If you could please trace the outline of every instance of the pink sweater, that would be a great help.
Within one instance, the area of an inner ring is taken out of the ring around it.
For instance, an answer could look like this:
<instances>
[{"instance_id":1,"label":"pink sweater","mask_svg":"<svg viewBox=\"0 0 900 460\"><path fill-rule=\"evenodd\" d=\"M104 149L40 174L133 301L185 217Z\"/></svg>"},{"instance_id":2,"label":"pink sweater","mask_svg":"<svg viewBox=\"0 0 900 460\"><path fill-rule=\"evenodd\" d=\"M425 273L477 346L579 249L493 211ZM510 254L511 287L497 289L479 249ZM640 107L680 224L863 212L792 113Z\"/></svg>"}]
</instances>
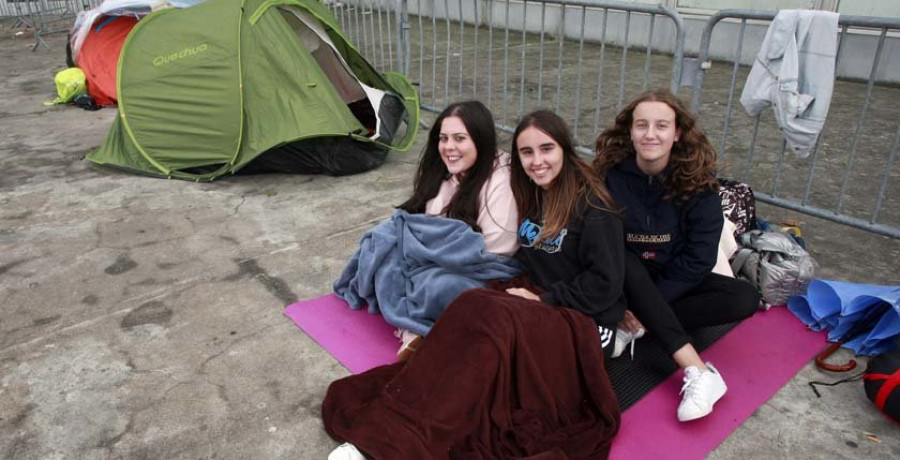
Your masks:
<instances>
[{"instance_id":1,"label":"pink sweater","mask_svg":"<svg viewBox=\"0 0 900 460\"><path fill-rule=\"evenodd\" d=\"M480 207L477 223L481 229L485 242L485 251L508 256L512 256L518 248L517 229L519 222L515 200L510 185L510 155L506 152L499 149L492 174L481 190ZM443 181L437 195L426 203L426 215L444 215L444 210L450 202L459 187L459 181L455 175Z\"/></svg>"}]
</instances>

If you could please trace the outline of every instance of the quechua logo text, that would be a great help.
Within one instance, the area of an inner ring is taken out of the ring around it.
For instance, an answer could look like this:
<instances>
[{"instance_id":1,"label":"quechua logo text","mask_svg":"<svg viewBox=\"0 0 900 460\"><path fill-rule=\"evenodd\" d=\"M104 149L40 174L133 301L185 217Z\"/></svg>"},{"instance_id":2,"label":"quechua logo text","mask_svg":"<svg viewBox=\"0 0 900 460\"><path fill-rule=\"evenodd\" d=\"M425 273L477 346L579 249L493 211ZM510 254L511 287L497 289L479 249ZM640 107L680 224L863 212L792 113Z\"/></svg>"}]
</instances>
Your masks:
<instances>
[{"instance_id":1,"label":"quechua logo text","mask_svg":"<svg viewBox=\"0 0 900 460\"><path fill-rule=\"evenodd\" d=\"M162 55L156 56L152 61L153 66L162 66L178 60L194 57L208 50L208 45L204 43L193 47L186 47L179 51L164 56Z\"/></svg>"}]
</instances>

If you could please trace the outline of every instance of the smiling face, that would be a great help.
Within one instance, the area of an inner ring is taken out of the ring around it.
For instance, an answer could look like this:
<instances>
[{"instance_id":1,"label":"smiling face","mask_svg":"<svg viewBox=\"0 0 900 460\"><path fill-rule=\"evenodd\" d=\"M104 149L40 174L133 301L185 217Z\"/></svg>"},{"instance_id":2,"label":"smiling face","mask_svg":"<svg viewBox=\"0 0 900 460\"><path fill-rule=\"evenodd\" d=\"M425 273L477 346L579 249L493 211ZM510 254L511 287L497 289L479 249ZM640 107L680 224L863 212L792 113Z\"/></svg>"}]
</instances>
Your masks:
<instances>
[{"instance_id":1,"label":"smiling face","mask_svg":"<svg viewBox=\"0 0 900 460\"><path fill-rule=\"evenodd\" d=\"M544 132L532 126L521 131L516 139L517 152L526 175L538 186L546 190L560 173L564 160L562 147L552 138Z\"/></svg>"},{"instance_id":2,"label":"smiling face","mask_svg":"<svg viewBox=\"0 0 900 460\"><path fill-rule=\"evenodd\" d=\"M639 103L632 112L631 139L636 152L637 165L645 174L654 175L664 170L669 161L674 143L678 141L681 134L676 125L676 113L668 104L661 102L647 102Z\"/></svg>"},{"instance_id":3,"label":"smiling face","mask_svg":"<svg viewBox=\"0 0 900 460\"><path fill-rule=\"evenodd\" d=\"M477 157L477 149L463 121L459 117L453 116L443 118L439 135L438 150L443 161L450 173L454 175L464 173L468 170L475 164Z\"/></svg>"}]
</instances>

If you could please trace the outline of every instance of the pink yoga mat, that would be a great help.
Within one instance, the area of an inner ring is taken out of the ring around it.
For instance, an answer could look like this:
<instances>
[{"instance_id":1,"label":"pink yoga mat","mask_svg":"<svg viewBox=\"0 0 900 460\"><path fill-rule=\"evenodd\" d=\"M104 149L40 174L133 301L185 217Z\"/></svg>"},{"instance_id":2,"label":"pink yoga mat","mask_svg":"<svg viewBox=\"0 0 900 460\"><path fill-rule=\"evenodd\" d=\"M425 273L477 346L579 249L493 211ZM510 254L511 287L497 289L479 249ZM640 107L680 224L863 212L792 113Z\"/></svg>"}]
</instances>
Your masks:
<instances>
[{"instance_id":1,"label":"pink yoga mat","mask_svg":"<svg viewBox=\"0 0 900 460\"><path fill-rule=\"evenodd\" d=\"M680 400L681 372L677 373L650 392L622 415L621 429L613 444L611 459L701 459L719 444L755 410L772 396L799 371L825 343L824 334L811 332L784 307L758 313L742 323L702 353L703 359L713 362L725 378L729 391L717 404L711 415L693 422L678 423L675 413ZM399 342L392 334L393 329L380 316L350 309L344 301L332 295L288 305L283 313L352 372L357 373L394 361Z\"/></svg>"},{"instance_id":2,"label":"pink yoga mat","mask_svg":"<svg viewBox=\"0 0 900 460\"><path fill-rule=\"evenodd\" d=\"M396 353L400 345L399 339L395 338L393 334L394 328L385 322L381 316L370 314L365 310L351 310L346 302L333 294L329 294L318 298L290 304L284 309L284 314L290 318L305 332L349 370L354 373L360 373L375 367L396 361Z\"/></svg>"},{"instance_id":3,"label":"pink yoga mat","mask_svg":"<svg viewBox=\"0 0 900 460\"><path fill-rule=\"evenodd\" d=\"M641 400L623 413L621 429L612 446L611 459L701 459L717 446L760 406L768 400L826 345L824 333L811 332L784 307L776 307L766 311L762 311L737 326L701 354L703 359L713 363L723 376L728 386L728 392L716 405L713 414L691 422L683 423L677 422L676 413L682 381L682 373L678 372L650 392Z\"/></svg>"}]
</instances>

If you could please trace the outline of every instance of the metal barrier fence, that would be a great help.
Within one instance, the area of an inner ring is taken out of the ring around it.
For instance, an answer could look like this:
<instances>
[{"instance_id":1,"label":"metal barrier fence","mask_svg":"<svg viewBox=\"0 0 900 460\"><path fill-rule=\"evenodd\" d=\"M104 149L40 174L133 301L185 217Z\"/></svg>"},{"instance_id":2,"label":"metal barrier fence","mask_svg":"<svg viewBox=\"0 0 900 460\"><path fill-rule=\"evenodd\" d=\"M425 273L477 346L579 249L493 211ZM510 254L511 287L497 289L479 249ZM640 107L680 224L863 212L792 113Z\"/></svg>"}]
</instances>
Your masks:
<instances>
[{"instance_id":1,"label":"metal barrier fence","mask_svg":"<svg viewBox=\"0 0 900 460\"><path fill-rule=\"evenodd\" d=\"M685 34L681 17L665 7L608 1L437 0L350 0L330 5L341 26L364 55L379 69L403 71L417 84L423 109L437 113L453 101L478 98L493 110L499 129L509 132L522 114L540 107L554 109L569 120L583 152L588 153L599 128L612 118L627 98L649 87L679 88ZM675 58L655 59L654 49L667 49Z\"/></svg>"},{"instance_id":2,"label":"metal barrier fence","mask_svg":"<svg viewBox=\"0 0 900 460\"><path fill-rule=\"evenodd\" d=\"M729 22L733 28L717 35L735 42L734 63L702 67L693 91L692 110L703 115L703 123L711 139L717 139L721 175L735 177L754 186L756 196L759 201L900 239L900 200L895 186L893 197L887 193L891 178L896 183L899 174L894 164L900 142L900 89L886 85L877 85L875 77L880 64L884 65L883 53L888 34L900 31L900 19L851 16L841 16L836 68L847 53L845 44L854 36L857 46L861 35L874 45L854 52L871 55L871 68L866 82L836 80L830 110L825 127L809 157L802 160L786 153L786 146L771 109L752 119L741 110L734 110L735 94L740 94L750 68L738 65L742 52L758 52L742 49L748 21L771 21L777 13L741 10L724 10L709 19L702 36L699 62L706 62L717 25ZM701 106L701 99L712 93L719 97ZM738 20L740 24L736 39L733 34Z\"/></svg>"},{"instance_id":3,"label":"metal barrier fence","mask_svg":"<svg viewBox=\"0 0 900 460\"><path fill-rule=\"evenodd\" d=\"M649 87L668 87L685 99L691 98L694 112L702 115L703 127L720 152L720 175L749 182L762 202L900 239L900 199L888 194L890 182L899 175L894 161L900 144L900 89L874 82L887 34L900 31L900 19L841 16L841 36L878 33L869 81L836 80L830 116L813 152L807 160L785 155L785 145L770 110L754 119L735 109L735 94L742 89L749 67L741 64L741 54L758 51L742 49L748 21L771 22L776 12L725 10L710 18L703 33L699 61L683 60L685 30L681 16L663 7L608 1L434 0L347 0L330 4L344 30L378 69L402 71L419 85L422 109L436 112L455 100L480 99L494 112L498 128L509 133L521 114L538 107L555 109L571 123L580 151L590 155L593 138L609 124L626 99ZM706 67L715 27L724 21L738 29L715 35L719 45L735 43L734 60ZM692 94L680 85L694 85Z\"/></svg>"},{"instance_id":4,"label":"metal barrier fence","mask_svg":"<svg viewBox=\"0 0 900 460\"><path fill-rule=\"evenodd\" d=\"M94 8L100 4L102 0L0 0L0 19L7 18L13 18L9 28L24 28L33 30L35 41L33 51L42 46L49 50L49 46L44 39L48 35L67 32L78 12Z\"/></svg>"}]
</instances>

